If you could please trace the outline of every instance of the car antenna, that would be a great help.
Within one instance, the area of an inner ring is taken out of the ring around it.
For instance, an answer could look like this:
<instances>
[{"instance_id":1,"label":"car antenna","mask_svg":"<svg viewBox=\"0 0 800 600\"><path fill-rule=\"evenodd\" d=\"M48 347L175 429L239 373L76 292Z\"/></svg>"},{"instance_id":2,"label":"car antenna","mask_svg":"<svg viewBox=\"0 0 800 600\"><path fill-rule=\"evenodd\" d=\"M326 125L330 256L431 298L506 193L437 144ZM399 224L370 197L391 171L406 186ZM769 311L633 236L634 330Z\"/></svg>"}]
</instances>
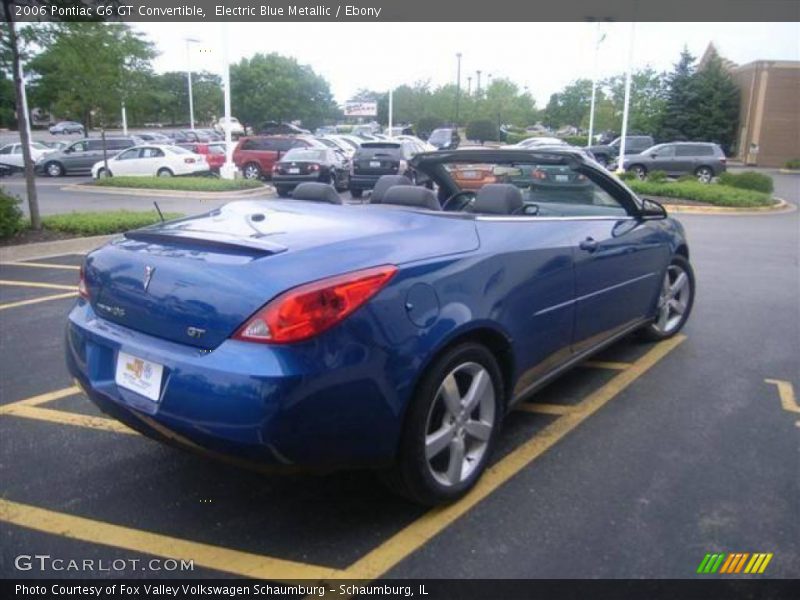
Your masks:
<instances>
[{"instance_id":1,"label":"car antenna","mask_svg":"<svg viewBox=\"0 0 800 600\"><path fill-rule=\"evenodd\" d=\"M160 218L161 222L164 222L165 220L161 210L157 202L158 201L153 201L153 203Z\"/></svg>"}]
</instances>

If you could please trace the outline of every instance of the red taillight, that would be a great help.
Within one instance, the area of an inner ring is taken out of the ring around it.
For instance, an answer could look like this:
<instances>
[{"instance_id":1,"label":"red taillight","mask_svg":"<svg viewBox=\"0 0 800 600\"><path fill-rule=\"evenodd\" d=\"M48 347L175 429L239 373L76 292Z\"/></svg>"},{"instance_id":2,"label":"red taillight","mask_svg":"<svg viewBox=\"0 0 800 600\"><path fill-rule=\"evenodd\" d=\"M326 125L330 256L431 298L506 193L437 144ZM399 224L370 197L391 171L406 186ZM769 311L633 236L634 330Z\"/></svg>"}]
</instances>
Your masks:
<instances>
[{"instance_id":1,"label":"red taillight","mask_svg":"<svg viewBox=\"0 0 800 600\"><path fill-rule=\"evenodd\" d=\"M271 301L246 322L234 335L234 339L253 342L281 344L302 341L315 336L334 326L351 314L381 290L397 271L394 265L384 265L333 277L306 284L285 292Z\"/></svg>"},{"instance_id":2,"label":"red taillight","mask_svg":"<svg viewBox=\"0 0 800 600\"><path fill-rule=\"evenodd\" d=\"M85 274L85 269L83 265L81 265L79 273L78 292L79 296L84 299L88 301L90 298L88 287L86 283Z\"/></svg>"},{"instance_id":3,"label":"red taillight","mask_svg":"<svg viewBox=\"0 0 800 600\"><path fill-rule=\"evenodd\" d=\"M543 171L538 169L533 172L533 177L536 179L541 180L545 180L547 177L546 173Z\"/></svg>"},{"instance_id":4,"label":"red taillight","mask_svg":"<svg viewBox=\"0 0 800 600\"><path fill-rule=\"evenodd\" d=\"M320 170L320 165L318 164L310 164L309 167L309 171L315 172Z\"/></svg>"}]
</instances>

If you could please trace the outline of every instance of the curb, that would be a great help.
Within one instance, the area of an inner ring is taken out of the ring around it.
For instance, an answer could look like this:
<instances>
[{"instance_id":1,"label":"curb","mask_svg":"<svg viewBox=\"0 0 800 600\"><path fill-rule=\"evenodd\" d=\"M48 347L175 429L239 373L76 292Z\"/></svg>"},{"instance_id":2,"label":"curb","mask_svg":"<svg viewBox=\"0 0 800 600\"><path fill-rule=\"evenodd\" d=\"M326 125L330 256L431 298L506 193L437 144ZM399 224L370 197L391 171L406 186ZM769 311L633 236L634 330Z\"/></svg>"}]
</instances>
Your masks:
<instances>
[{"instance_id":1,"label":"curb","mask_svg":"<svg viewBox=\"0 0 800 600\"><path fill-rule=\"evenodd\" d=\"M782 174L791 174L796 175L800 174L800 170L796 169L791 169L782 168L778 169L778 172Z\"/></svg>"},{"instance_id":2,"label":"curb","mask_svg":"<svg viewBox=\"0 0 800 600\"><path fill-rule=\"evenodd\" d=\"M784 200L776 197L777 203L771 206L753 207L728 207L670 204L664 205L668 213L707 215L755 215L772 214L776 213L780 214L792 212L797 210L797 206Z\"/></svg>"},{"instance_id":3,"label":"curb","mask_svg":"<svg viewBox=\"0 0 800 600\"><path fill-rule=\"evenodd\" d=\"M239 191L217 192L170 190L156 190L136 188L98 187L90 184L69 184L60 188L62 190L95 193L150 197L186 198L201 199L231 199L246 198L274 193L274 186L264 185L263 187Z\"/></svg>"},{"instance_id":4,"label":"curb","mask_svg":"<svg viewBox=\"0 0 800 600\"><path fill-rule=\"evenodd\" d=\"M105 235L35 243L0 247L0 262L4 263L25 260L49 258L55 256L67 254L85 254L113 239L118 238L121 234Z\"/></svg>"}]
</instances>

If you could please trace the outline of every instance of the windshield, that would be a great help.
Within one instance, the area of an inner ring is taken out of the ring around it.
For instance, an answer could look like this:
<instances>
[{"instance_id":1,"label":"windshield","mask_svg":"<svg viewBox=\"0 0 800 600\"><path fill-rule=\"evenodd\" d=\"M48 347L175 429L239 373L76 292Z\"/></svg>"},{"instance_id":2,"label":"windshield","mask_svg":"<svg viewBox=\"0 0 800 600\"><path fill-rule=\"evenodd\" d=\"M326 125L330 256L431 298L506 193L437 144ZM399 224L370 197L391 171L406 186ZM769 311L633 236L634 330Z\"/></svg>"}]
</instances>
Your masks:
<instances>
[{"instance_id":1,"label":"windshield","mask_svg":"<svg viewBox=\"0 0 800 600\"><path fill-rule=\"evenodd\" d=\"M313 161L315 162L324 161L326 156L326 150L321 150L301 149L292 149L285 154L282 160L285 161Z\"/></svg>"},{"instance_id":2,"label":"windshield","mask_svg":"<svg viewBox=\"0 0 800 600\"><path fill-rule=\"evenodd\" d=\"M437 129L432 132L429 138L429 142L439 142L448 141L451 136L451 129Z\"/></svg>"}]
</instances>

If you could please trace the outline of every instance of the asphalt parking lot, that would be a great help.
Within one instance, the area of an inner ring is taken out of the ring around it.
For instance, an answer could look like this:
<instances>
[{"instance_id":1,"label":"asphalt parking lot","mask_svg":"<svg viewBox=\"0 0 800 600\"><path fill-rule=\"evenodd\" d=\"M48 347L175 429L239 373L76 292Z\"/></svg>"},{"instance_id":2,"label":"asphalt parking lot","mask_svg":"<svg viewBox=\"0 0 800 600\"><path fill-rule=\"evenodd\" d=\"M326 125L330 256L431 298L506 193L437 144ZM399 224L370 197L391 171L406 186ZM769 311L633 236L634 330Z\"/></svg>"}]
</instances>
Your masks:
<instances>
[{"instance_id":1,"label":"asphalt parking lot","mask_svg":"<svg viewBox=\"0 0 800 600\"><path fill-rule=\"evenodd\" d=\"M474 492L453 506L427 511L392 496L367 472L280 476L257 473L154 443L106 418L73 386L64 366L62 340L65 317L74 301L80 255L65 255L0 266L0 466L4 493L0 503L0 574L4 577L183 577L249 576L273 580L405 577L438 578L692 578L706 552L765 552L775 554L762 577L796 577L800 560L800 489L798 443L800 439L800 320L798 316L800 218L796 212L753 216L681 216L689 236L699 290L693 314L682 336L654 345L626 339L550 385L509 416L492 466ZM66 559L140 559L117 570L88 573L43 569L20 572L14 565L17 555L38 553ZM776 178L776 195L798 203L800 178ZM192 571L153 570L153 557L194 560Z\"/></svg>"}]
</instances>

